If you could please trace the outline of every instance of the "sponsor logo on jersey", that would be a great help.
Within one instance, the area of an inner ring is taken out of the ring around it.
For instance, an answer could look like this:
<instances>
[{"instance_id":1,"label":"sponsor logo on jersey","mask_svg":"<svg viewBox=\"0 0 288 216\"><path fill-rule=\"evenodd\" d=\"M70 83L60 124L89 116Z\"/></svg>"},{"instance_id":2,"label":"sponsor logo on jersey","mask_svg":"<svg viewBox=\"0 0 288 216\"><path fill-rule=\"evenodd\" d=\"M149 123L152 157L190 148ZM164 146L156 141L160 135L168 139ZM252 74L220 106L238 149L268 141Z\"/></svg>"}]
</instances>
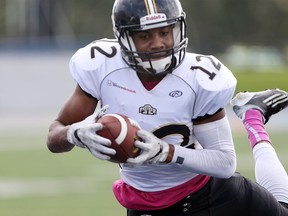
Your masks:
<instances>
[{"instance_id":1,"label":"sponsor logo on jersey","mask_svg":"<svg viewBox=\"0 0 288 216\"><path fill-rule=\"evenodd\" d=\"M145 105L139 108L139 113L143 114L144 115L156 115L157 113L157 109L152 107L151 105L147 104L145 104Z\"/></svg>"},{"instance_id":2,"label":"sponsor logo on jersey","mask_svg":"<svg viewBox=\"0 0 288 216\"><path fill-rule=\"evenodd\" d=\"M179 91L180 90L177 90L170 92L169 95L170 96L175 98L180 97L183 95L183 92Z\"/></svg>"},{"instance_id":3,"label":"sponsor logo on jersey","mask_svg":"<svg viewBox=\"0 0 288 216\"><path fill-rule=\"evenodd\" d=\"M133 93L136 93L136 91L131 89L126 88L128 87L121 86L111 80L108 80L107 83L107 85L112 87L116 87L123 90Z\"/></svg>"}]
</instances>

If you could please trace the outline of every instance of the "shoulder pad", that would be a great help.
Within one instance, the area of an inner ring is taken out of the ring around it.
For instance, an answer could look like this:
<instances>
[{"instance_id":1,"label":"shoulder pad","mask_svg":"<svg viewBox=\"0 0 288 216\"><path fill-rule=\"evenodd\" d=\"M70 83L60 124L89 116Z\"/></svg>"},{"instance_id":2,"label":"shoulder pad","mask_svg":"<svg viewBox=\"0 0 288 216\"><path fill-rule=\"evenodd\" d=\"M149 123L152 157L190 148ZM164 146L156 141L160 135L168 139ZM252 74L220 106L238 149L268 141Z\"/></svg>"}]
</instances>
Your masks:
<instances>
[{"instance_id":1,"label":"shoulder pad","mask_svg":"<svg viewBox=\"0 0 288 216\"><path fill-rule=\"evenodd\" d=\"M197 98L195 105L195 112L193 118L196 118L207 114L212 115L221 108L225 108L232 98L236 87L237 81L231 71L216 58L213 56L197 55L195 63L191 68L195 73L194 87L195 87Z\"/></svg>"}]
</instances>

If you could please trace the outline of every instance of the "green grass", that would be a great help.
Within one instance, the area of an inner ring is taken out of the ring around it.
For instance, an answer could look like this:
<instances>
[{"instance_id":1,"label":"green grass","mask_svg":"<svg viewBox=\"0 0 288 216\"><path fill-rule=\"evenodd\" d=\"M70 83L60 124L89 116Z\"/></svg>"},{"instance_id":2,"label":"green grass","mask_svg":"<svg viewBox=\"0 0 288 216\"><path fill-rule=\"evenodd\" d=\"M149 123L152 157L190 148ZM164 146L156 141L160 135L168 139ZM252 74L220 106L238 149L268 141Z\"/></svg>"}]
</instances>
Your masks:
<instances>
[{"instance_id":1,"label":"green grass","mask_svg":"<svg viewBox=\"0 0 288 216\"><path fill-rule=\"evenodd\" d=\"M288 68L283 68L264 72L252 70L240 70L238 69L232 70L234 74L238 81L237 85L236 92L243 91L257 91L272 88L279 88L288 91Z\"/></svg>"},{"instance_id":2,"label":"green grass","mask_svg":"<svg viewBox=\"0 0 288 216\"><path fill-rule=\"evenodd\" d=\"M119 170L118 165L101 161L96 159L87 152L80 149L76 149L68 153L60 154L53 154L49 152L45 145L46 134L24 135L15 136L0 134L1 145L11 146L15 149L0 149L0 156L1 160L0 167L0 215L11 216L63 216L94 215L125 216L125 209L119 205L113 195L111 187L114 180L118 179L119 175ZM243 130L238 130L234 135L237 152L238 162L238 171L254 180L253 169L253 161L251 152L247 143L246 135ZM284 142L286 134L282 133L273 133L271 136L274 142L280 145L276 145L281 159L285 167L288 167L288 160L285 156L288 152L288 147ZM10 196L3 196L3 189L12 186L2 186L7 182L13 184L15 188L10 191ZM14 191L24 190L23 194L13 195Z\"/></svg>"},{"instance_id":3,"label":"green grass","mask_svg":"<svg viewBox=\"0 0 288 216\"><path fill-rule=\"evenodd\" d=\"M237 171L241 172L244 176L248 177L251 179L255 180L254 175L254 161L250 147L248 144L248 140L246 136L246 132L237 130L237 134L234 130L234 140L238 163L237 164ZM273 130L274 131L269 133L274 147L277 152L277 154L284 167L288 170L288 160L287 156L288 152L287 137L287 132L281 131L283 132L277 132Z\"/></svg>"},{"instance_id":4,"label":"green grass","mask_svg":"<svg viewBox=\"0 0 288 216\"><path fill-rule=\"evenodd\" d=\"M0 156L1 160L0 167L0 215L11 216L49 216L53 215L57 216L70 215L68 216L89 215L125 215L125 211L116 201L112 192L112 185L113 181L119 178L119 168L117 164L108 163L95 159L90 153L80 149L76 149L68 153L60 154L53 154L49 152L45 145L45 134L11 136L9 135L0 134L1 146L14 146L10 149L0 149ZM24 192L13 196L14 190L24 190ZM11 188L10 196L7 196L8 192L4 192ZM7 186L6 183L12 184ZM13 189L11 185L15 185Z\"/></svg>"}]
</instances>

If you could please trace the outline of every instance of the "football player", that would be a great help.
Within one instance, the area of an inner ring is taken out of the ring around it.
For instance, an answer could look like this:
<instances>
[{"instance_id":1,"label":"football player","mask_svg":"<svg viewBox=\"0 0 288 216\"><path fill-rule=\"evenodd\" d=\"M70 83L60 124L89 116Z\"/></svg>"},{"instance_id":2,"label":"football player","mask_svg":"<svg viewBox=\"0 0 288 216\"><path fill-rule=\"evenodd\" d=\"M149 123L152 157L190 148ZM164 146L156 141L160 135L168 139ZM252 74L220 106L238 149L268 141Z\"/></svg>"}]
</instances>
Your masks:
<instances>
[{"instance_id":1,"label":"football player","mask_svg":"<svg viewBox=\"0 0 288 216\"><path fill-rule=\"evenodd\" d=\"M96 158L109 161L110 157L117 152L109 147L111 141L96 134L103 126L95 121L105 113L118 113L123 114L137 121L142 129L137 133L141 140L135 141L135 146L141 149L140 155L135 158L129 158L126 163L121 164L120 174L121 178L114 183L113 190L116 198L127 210L127 216L151 215L156 216L201 215L227 216L260 215L288 215L288 180L287 175L276 155L264 127L262 115L266 124L271 115L276 113L288 105L287 93L278 89L255 93L242 93L233 100L236 114L242 119L248 132L256 162L256 174L259 185L236 173L236 156L230 126L225 112L225 108L234 95L236 80L231 71L215 57L186 52L188 42L185 15L178 0L115 0L112 12L113 29L116 39L105 39L97 40L78 50L70 60L70 71L77 84L74 92L61 110L57 118L50 126L47 143L51 152L68 152L75 146L88 149Z\"/></svg>"}]
</instances>

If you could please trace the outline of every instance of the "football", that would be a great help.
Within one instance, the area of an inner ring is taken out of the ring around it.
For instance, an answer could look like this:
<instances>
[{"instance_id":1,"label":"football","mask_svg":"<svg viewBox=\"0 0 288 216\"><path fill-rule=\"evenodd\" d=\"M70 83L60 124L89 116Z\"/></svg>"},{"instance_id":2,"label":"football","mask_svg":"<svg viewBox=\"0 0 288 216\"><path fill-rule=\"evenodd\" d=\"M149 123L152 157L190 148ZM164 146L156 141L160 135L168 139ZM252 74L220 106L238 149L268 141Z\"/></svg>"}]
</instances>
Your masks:
<instances>
[{"instance_id":1,"label":"football","mask_svg":"<svg viewBox=\"0 0 288 216\"><path fill-rule=\"evenodd\" d=\"M97 134L110 140L111 140L111 145L110 147L116 150L116 154L111 157L110 161L117 163L125 163L127 159L135 157L139 155L140 149L134 146L135 140L139 139L136 134L140 127L136 121L131 119L124 115L120 114L106 114L100 118L97 122L103 124L103 129L98 131L97 130Z\"/></svg>"}]
</instances>

